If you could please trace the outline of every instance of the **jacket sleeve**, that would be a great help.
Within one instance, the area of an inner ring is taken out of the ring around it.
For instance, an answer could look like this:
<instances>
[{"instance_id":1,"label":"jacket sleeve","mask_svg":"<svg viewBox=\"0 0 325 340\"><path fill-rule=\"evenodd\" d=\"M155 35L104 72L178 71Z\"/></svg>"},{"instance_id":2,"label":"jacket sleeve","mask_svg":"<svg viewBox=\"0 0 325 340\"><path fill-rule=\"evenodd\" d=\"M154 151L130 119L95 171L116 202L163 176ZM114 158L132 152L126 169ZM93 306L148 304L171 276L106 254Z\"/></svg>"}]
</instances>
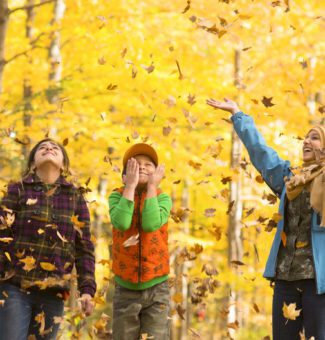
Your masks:
<instances>
[{"instance_id":1,"label":"jacket sleeve","mask_svg":"<svg viewBox=\"0 0 325 340\"><path fill-rule=\"evenodd\" d=\"M290 175L290 163L281 159L273 149L267 146L263 137L258 131L253 120L253 118L247 115L242 112L238 112L231 117L234 125L234 129L245 146L249 154L251 162L260 173L267 184L277 195L280 195L284 186L284 177Z\"/></svg>"},{"instance_id":2,"label":"jacket sleeve","mask_svg":"<svg viewBox=\"0 0 325 340\"><path fill-rule=\"evenodd\" d=\"M81 229L82 233L77 232L75 241L76 247L76 257L75 262L78 278L78 288L81 294L87 293L94 297L96 291L95 272L95 263L94 246L91 240L90 225L90 217L89 212L86 201L82 195L80 195L78 200L77 209L75 213L78 217L78 221L85 223Z\"/></svg>"},{"instance_id":3,"label":"jacket sleeve","mask_svg":"<svg viewBox=\"0 0 325 340\"><path fill-rule=\"evenodd\" d=\"M113 227L121 231L125 231L130 228L134 209L134 202L129 200L125 198L117 191L113 191L109 197L109 212L111 220Z\"/></svg>"},{"instance_id":4,"label":"jacket sleeve","mask_svg":"<svg viewBox=\"0 0 325 340\"><path fill-rule=\"evenodd\" d=\"M166 193L161 193L160 195L146 199L144 203L144 207L142 213L142 227L145 232L152 232L158 229L165 224L168 220L172 206L172 202L170 197Z\"/></svg>"},{"instance_id":5,"label":"jacket sleeve","mask_svg":"<svg viewBox=\"0 0 325 340\"><path fill-rule=\"evenodd\" d=\"M1 201L0 208L0 277L4 277L5 275L6 262L8 261L4 253L9 249L11 244L10 240L13 236L12 230L14 222L18 208L19 194L19 185L17 183L9 185L6 193Z\"/></svg>"}]
</instances>

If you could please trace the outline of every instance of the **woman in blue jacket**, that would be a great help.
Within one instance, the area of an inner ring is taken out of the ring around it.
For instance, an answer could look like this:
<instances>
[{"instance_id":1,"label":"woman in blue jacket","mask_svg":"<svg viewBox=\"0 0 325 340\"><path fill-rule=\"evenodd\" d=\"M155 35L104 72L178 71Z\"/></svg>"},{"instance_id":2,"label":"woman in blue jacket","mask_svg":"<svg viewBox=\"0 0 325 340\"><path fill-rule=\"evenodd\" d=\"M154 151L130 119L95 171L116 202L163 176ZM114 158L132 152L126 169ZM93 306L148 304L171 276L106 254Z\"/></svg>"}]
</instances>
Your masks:
<instances>
[{"instance_id":1,"label":"woman in blue jacket","mask_svg":"<svg viewBox=\"0 0 325 340\"><path fill-rule=\"evenodd\" d=\"M207 105L230 112L235 131L247 149L252 163L261 174L266 183L280 199L279 213L284 217L279 222L264 274L265 277L275 282L273 300L273 340L299 340L304 331L307 339L313 337L317 340L325 340L325 189L325 129L324 125L315 126L308 132L303 142L303 166L294 174L291 170L289 161L282 160L274 150L266 145L265 140L258 131L252 118L240 111L236 103L230 100L220 101L209 99ZM296 303L296 309L301 311L298 317L294 320L288 320L284 317L282 309L285 304ZM287 235L285 245L281 240L282 231Z\"/></svg>"}]
</instances>

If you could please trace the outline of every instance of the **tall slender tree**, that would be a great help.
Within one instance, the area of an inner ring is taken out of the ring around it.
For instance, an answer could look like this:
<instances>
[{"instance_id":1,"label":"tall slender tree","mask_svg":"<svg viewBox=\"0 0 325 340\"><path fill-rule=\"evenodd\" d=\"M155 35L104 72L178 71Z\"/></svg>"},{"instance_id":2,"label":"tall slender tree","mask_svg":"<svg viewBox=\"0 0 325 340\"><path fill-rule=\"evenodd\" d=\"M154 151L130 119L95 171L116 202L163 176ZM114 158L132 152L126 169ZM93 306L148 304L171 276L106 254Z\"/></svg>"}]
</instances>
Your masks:
<instances>
[{"instance_id":1,"label":"tall slender tree","mask_svg":"<svg viewBox=\"0 0 325 340\"><path fill-rule=\"evenodd\" d=\"M1 0L0 3L0 93L2 92L2 88L3 72L5 64L5 41L8 24L9 16L8 0Z\"/></svg>"}]
</instances>

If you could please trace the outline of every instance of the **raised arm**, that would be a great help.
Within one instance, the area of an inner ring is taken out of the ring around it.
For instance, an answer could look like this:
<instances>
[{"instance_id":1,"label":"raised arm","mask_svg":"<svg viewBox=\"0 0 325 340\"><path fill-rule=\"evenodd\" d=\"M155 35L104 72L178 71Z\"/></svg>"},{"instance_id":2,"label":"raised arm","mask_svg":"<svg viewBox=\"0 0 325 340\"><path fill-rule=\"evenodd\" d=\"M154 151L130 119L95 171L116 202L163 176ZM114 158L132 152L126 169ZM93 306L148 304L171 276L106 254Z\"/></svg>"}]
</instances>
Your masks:
<instances>
[{"instance_id":1,"label":"raised arm","mask_svg":"<svg viewBox=\"0 0 325 340\"><path fill-rule=\"evenodd\" d=\"M290 171L289 169L290 165L289 161L282 160L278 155L275 150L267 146L263 137L256 128L253 118L241 112L236 103L227 99L223 102L212 99L208 99L207 104L217 109L221 109L231 113L232 115L231 119L234 125L234 129L245 146L249 154L251 162L260 173L265 181L276 194L280 195L284 186L284 177L289 175Z\"/></svg>"}]
</instances>

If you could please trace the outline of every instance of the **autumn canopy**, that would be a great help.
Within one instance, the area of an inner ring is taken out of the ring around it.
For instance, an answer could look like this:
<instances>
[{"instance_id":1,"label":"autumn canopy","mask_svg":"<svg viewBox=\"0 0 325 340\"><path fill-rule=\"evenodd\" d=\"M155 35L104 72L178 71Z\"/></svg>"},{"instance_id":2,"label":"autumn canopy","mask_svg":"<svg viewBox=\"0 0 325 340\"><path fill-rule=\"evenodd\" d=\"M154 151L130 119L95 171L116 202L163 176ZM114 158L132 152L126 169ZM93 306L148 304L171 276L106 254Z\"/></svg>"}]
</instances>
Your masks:
<instances>
[{"instance_id":1,"label":"autumn canopy","mask_svg":"<svg viewBox=\"0 0 325 340\"><path fill-rule=\"evenodd\" d=\"M0 6L0 186L5 193L7 181L19 179L31 146L47 135L64 144L68 151L75 180L85 188L92 216L93 239L96 244L97 280L99 289L96 298L96 313L86 321L75 311L76 303L72 300L63 324L64 339L71 337L104 336L109 332L113 289L110 257L111 231L107 200L109 193L121 184L122 156L131 143L145 142L155 146L161 162L166 164L166 176L161 187L173 197L173 212L169 225L171 261L172 329L173 339L220 339L224 337L239 339L269 339L271 332L271 308L272 290L262 274L276 224L282 217L277 214L277 199L253 168L246 153L233 135L229 115L205 105L206 98L230 98L237 101L242 110L253 116L266 141L294 165L300 165L301 140L313 123L324 123L324 51L321 10L321 1L261 0L167 0L163 1L153 0L2 0ZM289 319L297 312L293 305L284 310ZM52 270L46 262L46 270Z\"/></svg>"}]
</instances>

